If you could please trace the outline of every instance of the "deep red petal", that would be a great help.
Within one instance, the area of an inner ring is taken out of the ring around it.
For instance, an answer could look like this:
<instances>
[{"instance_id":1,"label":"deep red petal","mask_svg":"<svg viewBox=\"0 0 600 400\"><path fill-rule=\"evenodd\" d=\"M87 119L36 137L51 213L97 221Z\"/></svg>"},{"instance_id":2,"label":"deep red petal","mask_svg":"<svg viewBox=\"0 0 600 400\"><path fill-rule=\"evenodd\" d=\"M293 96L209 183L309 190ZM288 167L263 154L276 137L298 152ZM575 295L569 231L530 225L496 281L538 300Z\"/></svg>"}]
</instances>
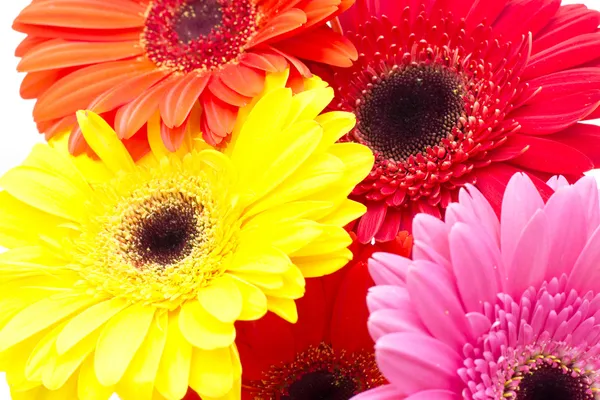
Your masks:
<instances>
[{"instance_id":1,"label":"deep red petal","mask_svg":"<svg viewBox=\"0 0 600 400\"><path fill-rule=\"evenodd\" d=\"M492 1L486 0L475 0L466 18L467 25L472 29L483 22L493 23L510 0L496 0Z\"/></svg>"},{"instance_id":2,"label":"deep red petal","mask_svg":"<svg viewBox=\"0 0 600 400\"><path fill-rule=\"evenodd\" d=\"M366 204L367 210L360 220L357 227L357 238L360 243L369 243L371 240L379 230L383 223L386 216L387 210L387 205L383 202L370 202Z\"/></svg>"},{"instance_id":3,"label":"deep red petal","mask_svg":"<svg viewBox=\"0 0 600 400\"><path fill-rule=\"evenodd\" d=\"M570 95L579 92L585 92L591 87L598 87L600 84L600 68L594 67L580 68L557 72L536 78L528 82L529 86L523 95L525 98L534 92L539 91L532 99L528 101L529 104L541 102L548 102L563 96Z\"/></svg>"},{"instance_id":4,"label":"deep red petal","mask_svg":"<svg viewBox=\"0 0 600 400\"><path fill-rule=\"evenodd\" d=\"M559 141L574 148L587 155L592 161L596 168L600 166L600 126L580 123L581 124L576 124L567 129L551 137L555 140Z\"/></svg>"},{"instance_id":5,"label":"deep red petal","mask_svg":"<svg viewBox=\"0 0 600 400\"><path fill-rule=\"evenodd\" d=\"M394 239L400 230L400 226L402 218L402 211L398 210L393 207L388 207L384 222L383 223L378 232L374 236L376 240L381 241L389 241Z\"/></svg>"},{"instance_id":6,"label":"deep red petal","mask_svg":"<svg viewBox=\"0 0 600 400\"><path fill-rule=\"evenodd\" d=\"M600 22L600 12L583 8L565 12L563 6L555 16L549 23L535 38L533 44L532 55L554 46L560 43L584 34L595 32Z\"/></svg>"},{"instance_id":7,"label":"deep red petal","mask_svg":"<svg viewBox=\"0 0 600 400\"><path fill-rule=\"evenodd\" d=\"M306 280L306 291L304 297L296 301L298 312L298 322L292 326L292 330L294 337L295 349L297 353L304 352L311 346L317 346L325 340L325 331L331 322L328 317L323 282L321 278Z\"/></svg>"},{"instance_id":8,"label":"deep red petal","mask_svg":"<svg viewBox=\"0 0 600 400\"><path fill-rule=\"evenodd\" d=\"M530 32L534 35L543 28L556 13L560 6L561 0L513 0L508 3L497 19L493 24L493 33L495 37L502 37L503 40L513 40ZM519 21L517 25L515 21Z\"/></svg>"}]
</instances>

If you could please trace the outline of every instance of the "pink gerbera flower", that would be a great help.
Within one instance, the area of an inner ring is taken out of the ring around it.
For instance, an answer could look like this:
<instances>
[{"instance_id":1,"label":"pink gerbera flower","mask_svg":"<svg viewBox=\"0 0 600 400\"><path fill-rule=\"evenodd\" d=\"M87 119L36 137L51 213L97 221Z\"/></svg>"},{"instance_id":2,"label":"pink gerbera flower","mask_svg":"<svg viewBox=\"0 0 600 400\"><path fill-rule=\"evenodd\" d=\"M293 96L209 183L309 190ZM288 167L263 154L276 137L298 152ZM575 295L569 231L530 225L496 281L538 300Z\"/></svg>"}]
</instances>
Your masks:
<instances>
[{"instance_id":1,"label":"pink gerbera flower","mask_svg":"<svg viewBox=\"0 0 600 400\"><path fill-rule=\"evenodd\" d=\"M440 217L449 203L457 199L459 189L467 183L475 185L497 210L508 180L515 172L526 171L538 187L549 192L544 183L551 175L561 174L572 183L600 162L600 128L577 122L599 116L600 92L600 12L578 5L562 5L559 0L358 0L354 6L340 16L339 28L358 49L359 59L349 68L336 68L318 72L337 92L331 108L353 112L357 118L356 127L342 139L365 144L373 150L376 161L371 173L354 189L353 196L369 208L356 227L358 238L364 243L372 239L391 240L399 230L408 229L415 213L424 212Z\"/></svg>"},{"instance_id":2,"label":"pink gerbera flower","mask_svg":"<svg viewBox=\"0 0 600 400\"><path fill-rule=\"evenodd\" d=\"M370 333L376 342L376 358L379 368L390 384L357 396L361 400L459 400L507 399L520 400L600 400L600 206L596 182L591 178L583 178L571 186L562 178L553 178L549 183L556 191L545 204L530 178L520 172L511 178L503 198L500 221L483 195L471 185L460 191L459 202L449 205L444 222L426 214L416 215L413 227L415 242L412 259L377 252L370 261L370 271L377 285L368 295Z\"/></svg>"}]
</instances>

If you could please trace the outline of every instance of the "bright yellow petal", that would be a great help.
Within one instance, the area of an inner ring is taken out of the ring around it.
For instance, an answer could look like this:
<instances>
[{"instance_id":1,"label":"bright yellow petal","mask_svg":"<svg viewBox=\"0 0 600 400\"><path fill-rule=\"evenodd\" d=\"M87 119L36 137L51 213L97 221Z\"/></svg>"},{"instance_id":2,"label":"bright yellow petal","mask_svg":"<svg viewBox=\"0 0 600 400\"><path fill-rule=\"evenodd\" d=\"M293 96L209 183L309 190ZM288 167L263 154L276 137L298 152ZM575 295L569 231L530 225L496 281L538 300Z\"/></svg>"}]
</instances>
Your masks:
<instances>
[{"instance_id":1,"label":"bright yellow petal","mask_svg":"<svg viewBox=\"0 0 600 400\"><path fill-rule=\"evenodd\" d=\"M235 328L233 323L224 323L218 320L212 315L197 301L192 300L182 304L179 320L179 326L182 334L185 339L194 346L207 350L226 347L232 344L235 339Z\"/></svg>"},{"instance_id":2,"label":"bright yellow petal","mask_svg":"<svg viewBox=\"0 0 600 400\"><path fill-rule=\"evenodd\" d=\"M120 380L131 361L135 353L141 345L146 336L155 312L153 307L135 304L120 312L107 323L103 329L98 340L95 357L95 369L99 382L105 386L110 386L115 384Z\"/></svg>"},{"instance_id":3,"label":"bright yellow petal","mask_svg":"<svg viewBox=\"0 0 600 400\"><path fill-rule=\"evenodd\" d=\"M41 381L45 370L52 364L51 358L56 358L56 354L54 351L54 347L57 336L64 325L64 322L48 332L36 345L29 355L25 368L25 375L28 380L35 381Z\"/></svg>"},{"instance_id":4,"label":"bright yellow petal","mask_svg":"<svg viewBox=\"0 0 600 400\"><path fill-rule=\"evenodd\" d=\"M344 249L329 255L323 255L307 257L295 257L294 262L301 270L303 274L306 278L312 278L327 275L335 272L347 264L352 258L352 253L348 249Z\"/></svg>"},{"instance_id":5,"label":"bright yellow petal","mask_svg":"<svg viewBox=\"0 0 600 400\"><path fill-rule=\"evenodd\" d=\"M264 316L267 311L267 299L263 291L256 286L249 283L233 275L229 275L234 283L236 284L242 297L242 309L240 315L238 316L238 320L256 320Z\"/></svg>"},{"instance_id":6,"label":"bright yellow petal","mask_svg":"<svg viewBox=\"0 0 600 400\"><path fill-rule=\"evenodd\" d=\"M255 273L278 274L285 272L291 264L289 257L281 250L272 246L262 246L258 249L253 242L246 243L241 241L236 251L228 269L236 274L241 273Z\"/></svg>"},{"instance_id":7,"label":"bright yellow petal","mask_svg":"<svg viewBox=\"0 0 600 400\"><path fill-rule=\"evenodd\" d=\"M324 151L339 140L343 136L351 131L354 127L356 123L356 118L353 113L338 111L334 111L319 115L319 116L314 119L323 127L323 133L322 140L317 149L317 151Z\"/></svg>"},{"instance_id":8,"label":"bright yellow petal","mask_svg":"<svg viewBox=\"0 0 600 400\"><path fill-rule=\"evenodd\" d=\"M289 255L293 258L298 257L313 256L332 253L348 247L352 242L349 233L343 228L338 226L328 225L322 225L322 234L316 239L300 249Z\"/></svg>"},{"instance_id":9,"label":"bright yellow petal","mask_svg":"<svg viewBox=\"0 0 600 400\"><path fill-rule=\"evenodd\" d=\"M227 274L212 280L209 285L199 291L198 296L198 300L204 309L220 321L226 323L233 323L240 315L242 308L242 296L237 286L229 275Z\"/></svg>"},{"instance_id":10,"label":"bright yellow petal","mask_svg":"<svg viewBox=\"0 0 600 400\"><path fill-rule=\"evenodd\" d=\"M294 300L275 297L268 297L268 310L274 313L285 320L291 323L296 323L298 319L298 315L296 305Z\"/></svg>"},{"instance_id":11,"label":"bright yellow petal","mask_svg":"<svg viewBox=\"0 0 600 400\"><path fill-rule=\"evenodd\" d=\"M104 386L99 382L95 373L93 355L90 355L83 363L79 371L77 385L77 392L79 400L106 400L114 392L114 388L112 386L108 387Z\"/></svg>"},{"instance_id":12,"label":"bright yellow petal","mask_svg":"<svg viewBox=\"0 0 600 400\"><path fill-rule=\"evenodd\" d=\"M270 208L255 215L250 218L242 225L242 229L260 228L266 225L272 225L274 221L278 221L298 219L317 220L322 218L334 211L335 207L335 203L328 201L321 200L319 201L299 201L284 203Z\"/></svg>"},{"instance_id":13,"label":"bright yellow petal","mask_svg":"<svg viewBox=\"0 0 600 400\"><path fill-rule=\"evenodd\" d=\"M373 166L374 160L374 156L372 152L368 147L355 143L345 142L347 143L337 143L329 148L330 153L334 155L338 158L343 161L346 166L346 171L343 182L347 184L348 192L355 186L356 182L363 180L369 173Z\"/></svg>"},{"instance_id":14,"label":"bright yellow petal","mask_svg":"<svg viewBox=\"0 0 600 400\"><path fill-rule=\"evenodd\" d=\"M167 334L167 338L156 378L156 388L160 394L169 399L179 399L183 398L187 391L188 387L192 353L192 347L188 341L182 335L179 325L179 313L171 313L169 317Z\"/></svg>"},{"instance_id":15,"label":"bright yellow petal","mask_svg":"<svg viewBox=\"0 0 600 400\"><path fill-rule=\"evenodd\" d=\"M259 246L266 244L275 247L288 254L292 253L302 248L320 236L322 232L321 225L315 221L307 220L278 220L277 222L273 221L260 227L256 227L253 229L244 229L240 232L239 241L246 243L255 243Z\"/></svg>"},{"instance_id":16,"label":"bright yellow petal","mask_svg":"<svg viewBox=\"0 0 600 400\"><path fill-rule=\"evenodd\" d=\"M130 171L134 169L135 165L131 156L117 136L113 129L98 115L90 111L78 111L76 114L79 125L86 141L92 149L100 158L105 163L109 169L115 173L122 171Z\"/></svg>"},{"instance_id":17,"label":"bright yellow petal","mask_svg":"<svg viewBox=\"0 0 600 400\"><path fill-rule=\"evenodd\" d=\"M286 121L285 126L292 124L297 121L306 120L312 120L316 118L334 98L334 92L332 88L326 87L309 90L296 94L293 98L288 117Z\"/></svg>"},{"instance_id":18,"label":"bright yellow petal","mask_svg":"<svg viewBox=\"0 0 600 400\"><path fill-rule=\"evenodd\" d=\"M231 359L232 354L229 347L212 350L202 350L197 348L193 348L192 367L190 375L190 387L199 394L202 398L209 397L220 397L225 396L232 388L235 380L233 364L237 361Z\"/></svg>"},{"instance_id":19,"label":"bright yellow petal","mask_svg":"<svg viewBox=\"0 0 600 400\"><path fill-rule=\"evenodd\" d=\"M56 349L59 354L63 354L85 337L127 306L127 302L121 299L113 298L94 305L88 308L72 318L60 333L56 341Z\"/></svg>"},{"instance_id":20,"label":"bright yellow petal","mask_svg":"<svg viewBox=\"0 0 600 400\"><path fill-rule=\"evenodd\" d=\"M158 112L149 119L147 124L148 140L152 154L158 158L166 157L170 153L165 146L161 136L160 129L160 116Z\"/></svg>"},{"instance_id":21,"label":"bright yellow petal","mask_svg":"<svg viewBox=\"0 0 600 400\"><path fill-rule=\"evenodd\" d=\"M350 200L344 200L341 204L325 217L318 221L324 224L340 226L344 226L362 216L366 211L366 207L362 204L358 202Z\"/></svg>"},{"instance_id":22,"label":"bright yellow petal","mask_svg":"<svg viewBox=\"0 0 600 400\"><path fill-rule=\"evenodd\" d=\"M65 295L58 295L43 299L31 305L20 312L5 325L0 332L0 351L3 351L16 344L47 328L81 309L86 307L98 301L92 297L88 296L83 293L70 293Z\"/></svg>"},{"instance_id":23,"label":"bright yellow petal","mask_svg":"<svg viewBox=\"0 0 600 400\"><path fill-rule=\"evenodd\" d=\"M10 170L0 178L0 185L12 196L31 206L50 214L70 220L75 221L81 221L86 212L85 205L88 199L85 193L80 191L78 187L64 179L48 173L40 169L19 166Z\"/></svg>"}]
</instances>

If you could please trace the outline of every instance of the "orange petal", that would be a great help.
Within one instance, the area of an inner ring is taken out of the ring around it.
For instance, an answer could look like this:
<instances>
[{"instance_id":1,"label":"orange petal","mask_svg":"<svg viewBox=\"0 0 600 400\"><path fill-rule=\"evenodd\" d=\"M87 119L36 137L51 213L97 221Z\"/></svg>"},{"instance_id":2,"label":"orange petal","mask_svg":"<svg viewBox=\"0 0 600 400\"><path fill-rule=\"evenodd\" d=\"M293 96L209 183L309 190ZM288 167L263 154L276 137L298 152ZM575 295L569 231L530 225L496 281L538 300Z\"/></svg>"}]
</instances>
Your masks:
<instances>
[{"instance_id":1,"label":"orange petal","mask_svg":"<svg viewBox=\"0 0 600 400\"><path fill-rule=\"evenodd\" d=\"M16 19L18 23L92 29L106 29L140 27L144 26L144 7L136 2L117 0L41 0L34 2L21 11Z\"/></svg>"},{"instance_id":2,"label":"orange petal","mask_svg":"<svg viewBox=\"0 0 600 400\"><path fill-rule=\"evenodd\" d=\"M47 140L56 135L64 132L71 129L76 125L77 121L75 115L69 115L59 120L51 126L43 131Z\"/></svg>"},{"instance_id":3,"label":"orange petal","mask_svg":"<svg viewBox=\"0 0 600 400\"><path fill-rule=\"evenodd\" d=\"M251 98L246 97L226 86L219 77L213 77L210 82L209 87L210 92L215 96L221 100L231 105L239 107L243 107L251 101Z\"/></svg>"},{"instance_id":4,"label":"orange petal","mask_svg":"<svg viewBox=\"0 0 600 400\"><path fill-rule=\"evenodd\" d=\"M94 100L88 108L98 114L106 112L117 108L132 101L140 96L144 92L150 88L170 74L170 72L165 70L153 70L127 80L105 92Z\"/></svg>"},{"instance_id":5,"label":"orange petal","mask_svg":"<svg viewBox=\"0 0 600 400\"><path fill-rule=\"evenodd\" d=\"M103 30L89 30L77 28L58 27L24 24L17 22L13 22L12 28L17 31L36 37L40 37L48 39L61 38L61 39L83 41L102 41L107 42L130 41L140 40L141 28L130 28Z\"/></svg>"},{"instance_id":6,"label":"orange petal","mask_svg":"<svg viewBox=\"0 0 600 400\"><path fill-rule=\"evenodd\" d=\"M126 58L133 57L142 54L143 50L138 42L95 43L89 42L73 42L60 39L55 39L43 43L32 49L24 55L21 61L17 66L17 70L21 72L29 72L84 65L120 60Z\"/></svg>"},{"instance_id":7,"label":"orange petal","mask_svg":"<svg viewBox=\"0 0 600 400\"><path fill-rule=\"evenodd\" d=\"M161 117L165 125L171 128L180 126L188 116L192 108L204 90L210 78L210 74L189 73L180 77L166 93L159 105Z\"/></svg>"},{"instance_id":8,"label":"orange petal","mask_svg":"<svg viewBox=\"0 0 600 400\"><path fill-rule=\"evenodd\" d=\"M264 25L248 43L248 47L253 47L275 38L282 39L284 34L288 33L302 26L307 20L305 13L301 10L296 8L292 8L275 16Z\"/></svg>"},{"instance_id":9,"label":"orange petal","mask_svg":"<svg viewBox=\"0 0 600 400\"><path fill-rule=\"evenodd\" d=\"M339 11L339 7L340 3L339 0L332 0L324 1L322 0L309 3L303 9L307 17L307 22L302 28L303 31L318 24L324 23Z\"/></svg>"},{"instance_id":10,"label":"orange petal","mask_svg":"<svg viewBox=\"0 0 600 400\"><path fill-rule=\"evenodd\" d=\"M272 50L282 55L299 73L303 76L308 78L312 76L310 69L301 61L297 58L287 53L276 48L272 48Z\"/></svg>"},{"instance_id":11,"label":"orange petal","mask_svg":"<svg viewBox=\"0 0 600 400\"><path fill-rule=\"evenodd\" d=\"M162 120L160 129L161 137L165 146L168 150L172 152L176 152L179 148L184 140L189 120L187 118L183 123L176 127L170 129Z\"/></svg>"},{"instance_id":12,"label":"orange petal","mask_svg":"<svg viewBox=\"0 0 600 400\"><path fill-rule=\"evenodd\" d=\"M21 57L34 47L50 39L34 36L28 36L22 40L15 50L14 56Z\"/></svg>"},{"instance_id":13,"label":"orange petal","mask_svg":"<svg viewBox=\"0 0 600 400\"><path fill-rule=\"evenodd\" d=\"M206 125L211 132L222 138L225 137L232 132L235 122L238 110L238 107L233 106L222 101L217 98L209 91L206 91L202 97L202 107L203 109L202 120L206 122Z\"/></svg>"},{"instance_id":14,"label":"orange petal","mask_svg":"<svg viewBox=\"0 0 600 400\"><path fill-rule=\"evenodd\" d=\"M265 76L263 71L260 72L254 69L241 64L237 64L227 68L221 73L220 78L228 87L244 96L250 97L254 97L258 95L263 91Z\"/></svg>"},{"instance_id":15,"label":"orange petal","mask_svg":"<svg viewBox=\"0 0 600 400\"><path fill-rule=\"evenodd\" d=\"M94 65L82 68L66 76L58 81L39 98L33 110L34 119L38 121L58 118L88 107L95 97L126 80L143 73L154 67L152 63L129 61L118 61Z\"/></svg>"},{"instance_id":16,"label":"orange petal","mask_svg":"<svg viewBox=\"0 0 600 400\"><path fill-rule=\"evenodd\" d=\"M173 80L173 74L167 78L143 93L134 100L122 107L117 112L115 122L115 129L119 138L129 138L135 134L149 119L157 110L162 97L166 91L171 87Z\"/></svg>"},{"instance_id":17,"label":"orange petal","mask_svg":"<svg viewBox=\"0 0 600 400\"><path fill-rule=\"evenodd\" d=\"M255 51L243 54L241 58L241 64L261 70L269 72L281 72L287 68L288 64L284 57L278 54L265 50Z\"/></svg>"},{"instance_id":18,"label":"orange petal","mask_svg":"<svg viewBox=\"0 0 600 400\"><path fill-rule=\"evenodd\" d=\"M124 145L134 161L137 161L150 152L150 146L148 141L147 132L146 126L143 126L138 132L128 139L124 139L123 142Z\"/></svg>"},{"instance_id":19,"label":"orange petal","mask_svg":"<svg viewBox=\"0 0 600 400\"><path fill-rule=\"evenodd\" d=\"M23 99L33 99L38 97L53 85L58 79L60 75L60 71L56 70L46 70L48 71L43 71L28 73L23 80L20 87L20 94Z\"/></svg>"}]
</instances>

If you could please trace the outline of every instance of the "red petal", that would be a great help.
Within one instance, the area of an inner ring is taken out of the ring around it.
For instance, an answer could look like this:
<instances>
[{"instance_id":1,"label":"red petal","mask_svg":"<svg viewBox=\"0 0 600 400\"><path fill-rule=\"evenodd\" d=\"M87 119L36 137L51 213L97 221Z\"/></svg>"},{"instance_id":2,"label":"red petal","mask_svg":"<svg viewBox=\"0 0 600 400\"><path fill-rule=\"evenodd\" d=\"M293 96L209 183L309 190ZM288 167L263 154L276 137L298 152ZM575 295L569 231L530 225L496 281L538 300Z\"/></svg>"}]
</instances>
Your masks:
<instances>
[{"instance_id":1,"label":"red petal","mask_svg":"<svg viewBox=\"0 0 600 400\"><path fill-rule=\"evenodd\" d=\"M188 120L185 120L179 127L170 128L161 121L160 131L162 140L165 146L169 151L173 152L177 151L180 147L184 139L188 123Z\"/></svg>"},{"instance_id":2,"label":"red petal","mask_svg":"<svg viewBox=\"0 0 600 400\"><path fill-rule=\"evenodd\" d=\"M357 227L357 240L362 243L367 243L371 241L382 225L386 216L387 208L386 204L383 202L370 202L366 204L367 210L365 214L360 220Z\"/></svg>"},{"instance_id":3,"label":"red petal","mask_svg":"<svg viewBox=\"0 0 600 400\"><path fill-rule=\"evenodd\" d=\"M346 273L335 302L331 323L331 341L332 347L336 352L344 350L348 353L357 352L363 350L372 349L373 343L367 328L367 321L369 314L366 302L367 290L375 284L369 274L366 260L358 260L347 267Z\"/></svg>"},{"instance_id":4,"label":"red petal","mask_svg":"<svg viewBox=\"0 0 600 400\"><path fill-rule=\"evenodd\" d=\"M93 103L87 108L99 114L115 109L134 100L147 90L171 73L165 70L154 70L127 80L107 91L95 99Z\"/></svg>"},{"instance_id":5,"label":"red petal","mask_svg":"<svg viewBox=\"0 0 600 400\"><path fill-rule=\"evenodd\" d=\"M352 66L352 61L358 58L357 50L349 39L340 35L327 27L314 29L276 44L277 47L283 51L303 59L319 62L339 67L348 67Z\"/></svg>"},{"instance_id":6,"label":"red petal","mask_svg":"<svg viewBox=\"0 0 600 400\"><path fill-rule=\"evenodd\" d=\"M450 12L458 20L467 16L474 6L475 1L471 0L437 0L432 8L432 9L437 10L442 10L446 12ZM493 22L490 19L489 22ZM479 23L482 21L478 21Z\"/></svg>"},{"instance_id":7,"label":"red petal","mask_svg":"<svg viewBox=\"0 0 600 400\"><path fill-rule=\"evenodd\" d=\"M551 137L553 139L572 147L587 155L591 159L594 164L594 168L600 166L600 126L588 124L575 124L567 129Z\"/></svg>"},{"instance_id":8,"label":"red petal","mask_svg":"<svg viewBox=\"0 0 600 400\"><path fill-rule=\"evenodd\" d=\"M399 210L392 207L388 207L385 219L382 225L379 230L374 237L379 241L389 241L395 238L399 231L402 218L402 212Z\"/></svg>"},{"instance_id":9,"label":"red petal","mask_svg":"<svg viewBox=\"0 0 600 400\"><path fill-rule=\"evenodd\" d=\"M244 54L241 59L241 63L251 67L269 72L280 72L286 69L288 65L286 59L282 56L273 52L269 52L268 50L262 50L259 52L249 52Z\"/></svg>"},{"instance_id":10,"label":"red petal","mask_svg":"<svg viewBox=\"0 0 600 400\"><path fill-rule=\"evenodd\" d=\"M598 58L600 51L600 33L590 33L582 35L560 43L552 47L538 53L531 57L527 66L523 74L523 79L530 79L577 66Z\"/></svg>"},{"instance_id":11,"label":"red petal","mask_svg":"<svg viewBox=\"0 0 600 400\"><path fill-rule=\"evenodd\" d=\"M210 78L210 74L189 73L178 79L167 92L160 103L160 109L162 121L170 128L177 127L183 124L183 123L188 116L192 108L204 90Z\"/></svg>"},{"instance_id":12,"label":"red petal","mask_svg":"<svg viewBox=\"0 0 600 400\"><path fill-rule=\"evenodd\" d=\"M296 301L298 312L298 321L292 328L296 353L300 353L305 351L311 346L317 346L324 341L326 329L332 322L328 313L327 315L327 308L322 278L315 279L306 279L306 292L303 298Z\"/></svg>"},{"instance_id":13,"label":"red petal","mask_svg":"<svg viewBox=\"0 0 600 400\"><path fill-rule=\"evenodd\" d=\"M586 93L578 93L560 98L552 101L534 103L534 104L522 107L509 115L508 118L514 118L521 126L521 131L528 134L543 135L557 132L570 126L587 117L600 103L600 90L593 90Z\"/></svg>"},{"instance_id":14,"label":"red petal","mask_svg":"<svg viewBox=\"0 0 600 400\"><path fill-rule=\"evenodd\" d=\"M282 12L267 21L267 22L255 35L246 46L250 47L254 47L260 44L265 44L270 40L284 38L284 34L288 33L300 27L308 21L305 14L301 9L293 8Z\"/></svg>"},{"instance_id":15,"label":"red petal","mask_svg":"<svg viewBox=\"0 0 600 400\"><path fill-rule=\"evenodd\" d=\"M486 0L475 0L471 3L473 4L466 18L467 25L472 29L479 25L485 20L489 23L493 23L505 7L509 0L496 0L492 1Z\"/></svg>"},{"instance_id":16,"label":"red petal","mask_svg":"<svg viewBox=\"0 0 600 400\"><path fill-rule=\"evenodd\" d=\"M251 102L252 99L244 96L225 85L219 77L213 77L210 82L208 87L211 93L218 98L223 101L231 105L238 107L242 107Z\"/></svg>"},{"instance_id":17,"label":"red petal","mask_svg":"<svg viewBox=\"0 0 600 400\"><path fill-rule=\"evenodd\" d=\"M95 97L126 80L145 72L150 68L154 68L153 64L133 61L116 61L86 67L78 70L66 76L58 81L40 97L34 108L33 114L36 121L58 118L87 107Z\"/></svg>"},{"instance_id":18,"label":"red petal","mask_svg":"<svg viewBox=\"0 0 600 400\"><path fill-rule=\"evenodd\" d=\"M585 8L575 10L575 12L568 12L566 16L560 10L557 14L543 30L538 35L533 42L532 55L568 40L584 34L595 32L600 22L600 12L593 10L589 10Z\"/></svg>"},{"instance_id":19,"label":"red petal","mask_svg":"<svg viewBox=\"0 0 600 400\"><path fill-rule=\"evenodd\" d=\"M303 9L303 10L306 15L307 21L298 32L303 31L319 24L323 24L338 12L340 3L339 0L321 0L317 1L313 1L307 4Z\"/></svg>"},{"instance_id":20,"label":"red petal","mask_svg":"<svg viewBox=\"0 0 600 400\"><path fill-rule=\"evenodd\" d=\"M58 79L60 75L60 71L54 70L49 70L47 71L43 71L28 73L24 78L20 87L20 94L23 99L33 99L38 97L53 85Z\"/></svg>"},{"instance_id":21,"label":"red petal","mask_svg":"<svg viewBox=\"0 0 600 400\"><path fill-rule=\"evenodd\" d=\"M517 135L513 135L506 138L508 139L502 144L490 151L488 157L490 161L495 162L500 162L509 160L514 158L524 153L528 148L528 144L517 140L515 141L511 139Z\"/></svg>"},{"instance_id":22,"label":"red petal","mask_svg":"<svg viewBox=\"0 0 600 400\"><path fill-rule=\"evenodd\" d=\"M134 161L138 161L139 160L151 151L150 145L149 145L146 126L144 126L135 134L131 138L123 140L123 143L128 152L130 153Z\"/></svg>"},{"instance_id":23,"label":"red petal","mask_svg":"<svg viewBox=\"0 0 600 400\"><path fill-rule=\"evenodd\" d=\"M585 154L568 145L556 140L529 136L517 134L512 136L510 139L513 143L519 143L524 146L529 146L528 150L521 155L511 160L510 163L532 170L536 170L556 174L581 174L593 168L593 163Z\"/></svg>"},{"instance_id":24,"label":"red petal","mask_svg":"<svg viewBox=\"0 0 600 400\"><path fill-rule=\"evenodd\" d=\"M513 0L507 4L498 18L493 24L493 32L496 37L502 37L503 40L508 41L526 34L530 32L534 35L545 26L548 22L556 13L560 6L561 0ZM514 24L518 21L518 26Z\"/></svg>"},{"instance_id":25,"label":"red petal","mask_svg":"<svg viewBox=\"0 0 600 400\"><path fill-rule=\"evenodd\" d=\"M95 43L83 42L75 42L65 41L61 39L54 39L43 43L35 47L25 54L16 69L21 72L28 72L68 67L92 64L119 60L136 56L143 53L143 49L140 47L138 42Z\"/></svg>"},{"instance_id":26,"label":"red petal","mask_svg":"<svg viewBox=\"0 0 600 400\"><path fill-rule=\"evenodd\" d=\"M230 88L240 94L247 97L254 97L258 95L263 91L265 76L264 72L260 72L254 69L241 64L237 65L234 65L225 69L220 75L221 80Z\"/></svg>"},{"instance_id":27,"label":"red petal","mask_svg":"<svg viewBox=\"0 0 600 400\"><path fill-rule=\"evenodd\" d=\"M141 5L131 1L113 0L41 0L34 2L21 11L16 19L19 23L93 29L97 28L104 29L138 27L142 27L145 20L144 16L145 8Z\"/></svg>"},{"instance_id":28,"label":"red petal","mask_svg":"<svg viewBox=\"0 0 600 400\"><path fill-rule=\"evenodd\" d=\"M556 72L552 74L539 77L528 82L529 87L523 96L527 97L530 94L536 91L541 87L541 91L534 96L528 103L531 104L539 102L546 102L564 96L585 91L591 87L597 87L600 83L600 68L588 67Z\"/></svg>"}]
</instances>

